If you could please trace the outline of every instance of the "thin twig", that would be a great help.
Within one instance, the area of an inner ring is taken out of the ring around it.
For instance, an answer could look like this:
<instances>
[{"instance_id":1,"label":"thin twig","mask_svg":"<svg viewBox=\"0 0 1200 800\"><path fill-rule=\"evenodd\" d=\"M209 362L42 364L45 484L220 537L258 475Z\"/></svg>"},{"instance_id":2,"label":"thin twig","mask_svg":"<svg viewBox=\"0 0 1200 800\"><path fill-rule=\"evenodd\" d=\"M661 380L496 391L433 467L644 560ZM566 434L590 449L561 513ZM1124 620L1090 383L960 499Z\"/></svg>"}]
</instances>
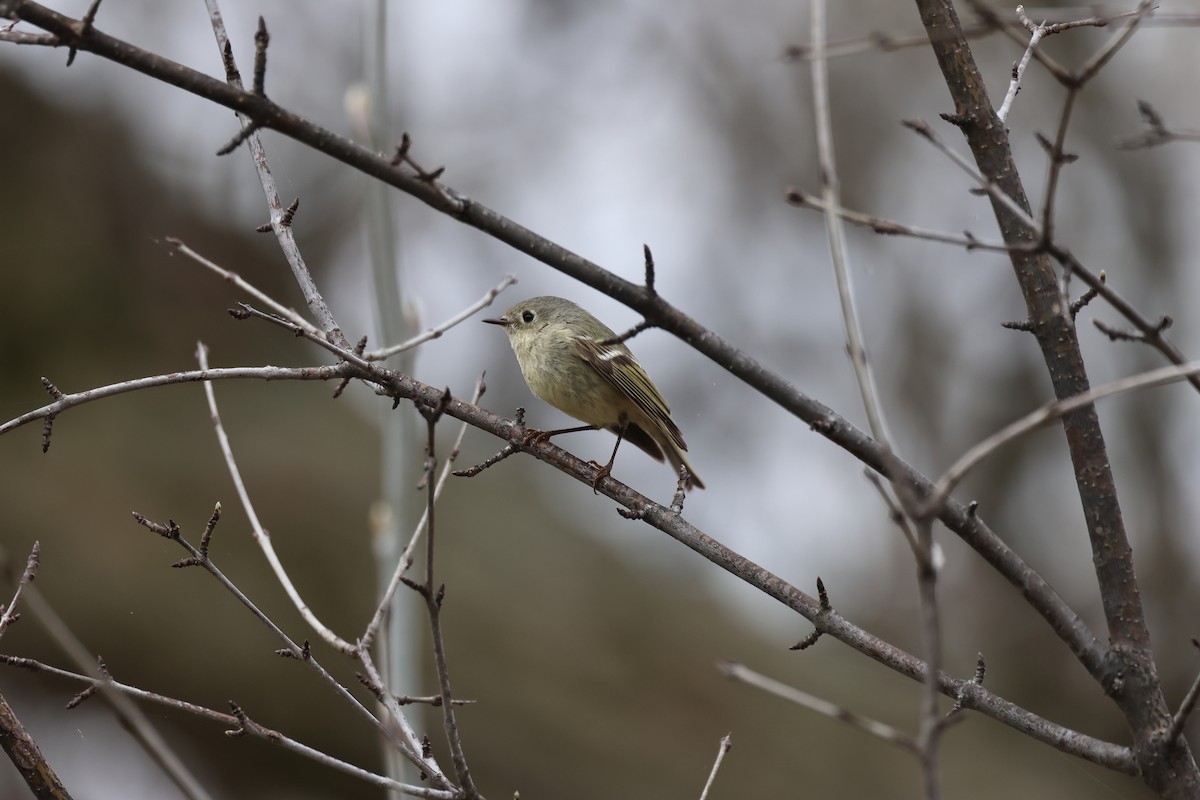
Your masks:
<instances>
[{"instance_id":1,"label":"thin twig","mask_svg":"<svg viewBox=\"0 0 1200 800\"><path fill-rule=\"evenodd\" d=\"M419 762L413 762L418 768L430 775L435 782L442 786L449 787L453 785L431 753L423 746L424 738L419 737L404 714L397 696L387 689L384 680L375 663L370 648L360 648L356 655L362 667L366 685L374 688L376 698L387 711L392 721L401 728L401 733L412 745L424 760ZM407 749L402 749L403 754L412 760Z\"/></svg>"},{"instance_id":2,"label":"thin twig","mask_svg":"<svg viewBox=\"0 0 1200 800\"><path fill-rule=\"evenodd\" d=\"M912 736L896 728L861 715L761 674L739 663L726 661L716 665L723 675L753 686L815 712L857 728L885 741L917 753L917 744Z\"/></svg>"},{"instance_id":3,"label":"thin twig","mask_svg":"<svg viewBox=\"0 0 1200 800\"><path fill-rule=\"evenodd\" d=\"M426 495L426 571L422 594L427 606L437 675L439 683L445 733L458 780L466 797L475 799L478 795L465 755L455 713L445 645L441 623L441 610L444 594L444 584L434 590L436 529L435 516L437 492L436 482L433 477L437 469L436 426L453 396L447 388L436 407L417 406L426 420L427 436L427 461L425 473Z\"/></svg>"},{"instance_id":4,"label":"thin twig","mask_svg":"<svg viewBox=\"0 0 1200 800\"><path fill-rule=\"evenodd\" d=\"M824 216L831 260L837 284L847 346L872 435L884 451L891 451L890 439L867 357L847 262L845 232L839 216L828 214ZM824 205L834 208L841 206L838 175L834 150L825 43L825 0L814 0L811 4L812 82L816 136Z\"/></svg>"},{"instance_id":5,"label":"thin twig","mask_svg":"<svg viewBox=\"0 0 1200 800\"><path fill-rule=\"evenodd\" d=\"M1056 207L1056 195L1063 166L1074 161L1074 157L1067 155L1064 150L1067 131L1079 91L1078 87L1070 86L1064 99L1055 141L1047 147L1048 163L1048 173L1045 185L1042 210L1041 234L1043 241L1048 242L1053 239L1054 225L1054 211ZM1063 293L1065 298L1066 292L1065 287Z\"/></svg>"},{"instance_id":6,"label":"thin twig","mask_svg":"<svg viewBox=\"0 0 1200 800\"><path fill-rule=\"evenodd\" d=\"M1075 82L1081 85L1087 82L1096 75L1127 42L1142 21L1152 10L1157 0L1140 0L1137 9L1126 21L1121 30L1093 55L1075 75Z\"/></svg>"},{"instance_id":7,"label":"thin twig","mask_svg":"<svg viewBox=\"0 0 1200 800\"><path fill-rule=\"evenodd\" d=\"M1010 252L1013 247L1001 242L980 240L968 232L962 235L958 235L916 227L895 221L874 216L842 207L829 207L822 200L794 187L788 187L785 191L785 200L793 205L818 211L827 214L835 214L842 219L858 226L869 228L876 233L883 235L896 235L965 247L968 250L980 250L994 252Z\"/></svg>"},{"instance_id":8,"label":"thin twig","mask_svg":"<svg viewBox=\"0 0 1200 800\"><path fill-rule=\"evenodd\" d=\"M406 743L396 740L389 729L340 683L329 674L307 648L295 642L230 579L223 573L212 559L204 555L183 536L179 528L173 522L166 525L150 520L140 513L134 512L133 516L140 525L178 544L191 556L173 565L179 567L199 566L209 573L279 640L295 657L313 669L340 696L399 747L404 752L409 753L413 748L406 748ZM423 767L423 763L414 751L409 757L414 758L417 765Z\"/></svg>"},{"instance_id":9,"label":"thin twig","mask_svg":"<svg viewBox=\"0 0 1200 800\"><path fill-rule=\"evenodd\" d=\"M25 590L35 579L40 562L40 542L35 541L26 562L25 567L15 589L12 597L7 605L3 607L3 613L0 617L0 637L5 633L9 625L19 617L18 605Z\"/></svg>"},{"instance_id":10,"label":"thin twig","mask_svg":"<svg viewBox=\"0 0 1200 800\"><path fill-rule=\"evenodd\" d=\"M354 374L352 365L339 365L290 368L271 366L221 368L177 372L124 381L76 393L64 394L56 401L0 424L0 436L36 420L56 416L63 411L89 402L144 389L192 382L226 380L267 380L328 381Z\"/></svg>"},{"instance_id":11,"label":"thin twig","mask_svg":"<svg viewBox=\"0 0 1200 800\"><path fill-rule=\"evenodd\" d=\"M1041 39L1048 32L1045 23L1033 27L1028 45L1021 59L1014 65L1012 77L1008 91L997 113L999 120L1005 121L1019 91L1024 73ZM1021 15L1025 14L1022 6L1018 6L1016 11Z\"/></svg>"},{"instance_id":12,"label":"thin twig","mask_svg":"<svg viewBox=\"0 0 1200 800\"><path fill-rule=\"evenodd\" d=\"M918 759L920 764L926 800L939 800L941 793L939 770L939 751L940 735L944 728L939 711L940 690L938 677L943 659L942 634L937 588L938 570L933 559L932 516L924 515L913 521L919 546L916 551L917 577L920 604L922 638L928 666L925 676L921 698L918 731L916 739Z\"/></svg>"},{"instance_id":13,"label":"thin twig","mask_svg":"<svg viewBox=\"0 0 1200 800\"><path fill-rule=\"evenodd\" d=\"M1198 674L1189 688L1178 710L1173 718L1165 736L1165 742L1171 743L1181 736L1189 718L1195 709L1200 695L1200 674ZM1200 641L1193 639L1192 644L1200 650Z\"/></svg>"},{"instance_id":14,"label":"thin twig","mask_svg":"<svg viewBox=\"0 0 1200 800\"><path fill-rule=\"evenodd\" d=\"M322 335L319 329L293 309L285 306L251 284L235 272L224 268L201 255L176 237L166 237L165 241L174 251L216 274L269 309L274 313L287 319L294 324L303 327L314 335Z\"/></svg>"},{"instance_id":15,"label":"thin twig","mask_svg":"<svg viewBox=\"0 0 1200 800\"><path fill-rule=\"evenodd\" d=\"M877 473L870 470L865 470L864 475L880 495L887 509L890 521L899 528L915 557L919 561L926 557L922 550L922 545L914 528L913 519L904 513L899 501ZM935 561L935 567L941 568L937 560L939 551L935 543L933 556Z\"/></svg>"},{"instance_id":16,"label":"thin twig","mask_svg":"<svg viewBox=\"0 0 1200 800\"><path fill-rule=\"evenodd\" d=\"M1028 228L1034 238L1041 239L1041 228L1034 218L1015 200L981 174L972 162L945 143L928 124L922 120L902 120L904 126L920 135L946 156L966 174L979 184L980 189L999 202L1023 224Z\"/></svg>"},{"instance_id":17,"label":"thin twig","mask_svg":"<svg viewBox=\"0 0 1200 800\"><path fill-rule=\"evenodd\" d=\"M1186 129L1173 130L1168 128L1161 114L1146 100L1137 100L1137 108L1147 128L1144 132L1134 136L1119 138L1115 143L1115 147L1120 150L1132 150L1152 147L1175 141L1200 141L1200 130Z\"/></svg>"},{"instance_id":18,"label":"thin twig","mask_svg":"<svg viewBox=\"0 0 1200 800\"><path fill-rule=\"evenodd\" d=\"M914 549L917 562L927 670L924 678L917 749L927 800L939 800L938 750L940 723L938 714L939 678L942 658L940 620L936 591L937 572L932 561L932 520L926 516L913 521L920 547ZM883 452L884 472L895 490L902 516L909 516L916 505L915 495L900 481L880 399L871 374L847 264L845 234L841 218L835 214L825 214L826 228L841 307L847 345L871 432ZM840 207L838 175L834 153L826 58L824 54L825 24L825 0L813 0L811 7L813 101L823 201L827 207Z\"/></svg>"},{"instance_id":19,"label":"thin twig","mask_svg":"<svg viewBox=\"0 0 1200 800\"><path fill-rule=\"evenodd\" d=\"M720 741L717 755L705 785L700 796L699 800L706 800L725 756L732 747L732 743L731 734L727 733Z\"/></svg>"},{"instance_id":20,"label":"thin twig","mask_svg":"<svg viewBox=\"0 0 1200 800\"><path fill-rule=\"evenodd\" d=\"M359 648L370 648L379 632L388 612L392 605L392 599L402 582L403 576L413 563L412 556L423 532L427 527L429 519L427 506L399 558L388 585L376 606L376 610L359 640ZM443 466L442 471L436 483L433 500L436 503L451 473L469 425L465 420L460 427L450 454ZM486 390L486 384L482 374L475 386L471 401L471 405L477 405Z\"/></svg>"},{"instance_id":21,"label":"thin twig","mask_svg":"<svg viewBox=\"0 0 1200 800\"><path fill-rule=\"evenodd\" d=\"M422 696L400 695L395 695L395 699L400 705L421 704L436 707L442 705L443 699L441 695ZM472 705L479 701L467 699L452 699L452 703L457 706Z\"/></svg>"},{"instance_id":22,"label":"thin twig","mask_svg":"<svg viewBox=\"0 0 1200 800\"><path fill-rule=\"evenodd\" d=\"M969 471L999 448L1013 440L1107 396L1137 389L1148 388L1175 383L1200 373L1200 362L1192 362L1184 365L1163 367L1105 384L1078 395L1059 401L1048 402L975 445L960 457L937 481L926 501L930 509L937 509Z\"/></svg>"},{"instance_id":23,"label":"thin twig","mask_svg":"<svg viewBox=\"0 0 1200 800\"><path fill-rule=\"evenodd\" d=\"M324 641L344 653L353 653L354 645L339 636L318 619L300 595L275 552L270 536L262 525L244 483L216 404L215 395L211 381L205 381L203 385L211 420L226 467L251 526L252 537L263 553L277 580L303 618ZM196 357L203 371L208 369L208 348L202 343L198 343Z\"/></svg>"},{"instance_id":24,"label":"thin twig","mask_svg":"<svg viewBox=\"0 0 1200 800\"><path fill-rule=\"evenodd\" d=\"M445 332L469 318L484 308L488 307L503 290L517 282L517 278L511 274L505 276L496 286L491 289L478 301L443 323L403 342L365 354L365 358L369 361L379 361L401 352L411 349L423 343L441 337Z\"/></svg>"}]
</instances>

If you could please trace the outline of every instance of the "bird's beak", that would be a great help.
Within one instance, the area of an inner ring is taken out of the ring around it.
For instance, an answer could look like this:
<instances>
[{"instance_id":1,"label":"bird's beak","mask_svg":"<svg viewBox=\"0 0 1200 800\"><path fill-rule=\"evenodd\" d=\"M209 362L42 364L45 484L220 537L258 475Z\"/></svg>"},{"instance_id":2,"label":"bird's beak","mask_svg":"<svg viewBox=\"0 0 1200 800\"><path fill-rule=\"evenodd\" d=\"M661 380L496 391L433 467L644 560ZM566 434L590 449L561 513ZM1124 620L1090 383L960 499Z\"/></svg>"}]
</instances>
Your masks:
<instances>
[{"instance_id":1,"label":"bird's beak","mask_svg":"<svg viewBox=\"0 0 1200 800\"><path fill-rule=\"evenodd\" d=\"M505 328L509 323L506 317L502 317L495 319L483 319L482 322L490 324L499 325Z\"/></svg>"}]
</instances>

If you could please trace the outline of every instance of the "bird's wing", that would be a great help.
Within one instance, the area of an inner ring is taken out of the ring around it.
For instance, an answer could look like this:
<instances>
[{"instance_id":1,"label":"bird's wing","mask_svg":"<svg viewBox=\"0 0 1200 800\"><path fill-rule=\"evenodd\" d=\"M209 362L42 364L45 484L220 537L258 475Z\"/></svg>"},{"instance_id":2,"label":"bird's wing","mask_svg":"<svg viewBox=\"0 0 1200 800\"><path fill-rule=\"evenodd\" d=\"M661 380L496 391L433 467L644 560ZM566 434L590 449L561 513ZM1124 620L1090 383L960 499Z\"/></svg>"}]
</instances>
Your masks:
<instances>
[{"instance_id":1,"label":"bird's wing","mask_svg":"<svg viewBox=\"0 0 1200 800\"><path fill-rule=\"evenodd\" d=\"M648 420L660 428L682 451L687 449L678 426L671 419L669 407L627 347L623 345L606 345L589 338L576 338L574 344L579 355L607 381L628 398L645 414Z\"/></svg>"}]
</instances>

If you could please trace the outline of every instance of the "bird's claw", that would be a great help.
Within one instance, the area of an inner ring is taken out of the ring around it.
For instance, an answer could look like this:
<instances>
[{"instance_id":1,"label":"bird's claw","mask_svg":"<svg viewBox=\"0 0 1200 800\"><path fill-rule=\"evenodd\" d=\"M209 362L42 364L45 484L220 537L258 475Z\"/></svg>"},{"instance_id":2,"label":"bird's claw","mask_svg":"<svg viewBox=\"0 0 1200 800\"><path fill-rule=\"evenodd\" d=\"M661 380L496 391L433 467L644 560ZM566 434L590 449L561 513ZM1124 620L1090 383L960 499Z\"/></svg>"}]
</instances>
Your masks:
<instances>
[{"instance_id":1,"label":"bird's claw","mask_svg":"<svg viewBox=\"0 0 1200 800\"><path fill-rule=\"evenodd\" d=\"M522 445L528 447L543 442L548 441L554 431L549 431L534 429L527 429L522 433L521 438Z\"/></svg>"},{"instance_id":2,"label":"bird's claw","mask_svg":"<svg viewBox=\"0 0 1200 800\"><path fill-rule=\"evenodd\" d=\"M594 494L598 494L598 486L603 479L610 476L612 471L612 463L601 465L595 461L590 461L588 465L593 467L598 471L592 482L592 486Z\"/></svg>"}]
</instances>

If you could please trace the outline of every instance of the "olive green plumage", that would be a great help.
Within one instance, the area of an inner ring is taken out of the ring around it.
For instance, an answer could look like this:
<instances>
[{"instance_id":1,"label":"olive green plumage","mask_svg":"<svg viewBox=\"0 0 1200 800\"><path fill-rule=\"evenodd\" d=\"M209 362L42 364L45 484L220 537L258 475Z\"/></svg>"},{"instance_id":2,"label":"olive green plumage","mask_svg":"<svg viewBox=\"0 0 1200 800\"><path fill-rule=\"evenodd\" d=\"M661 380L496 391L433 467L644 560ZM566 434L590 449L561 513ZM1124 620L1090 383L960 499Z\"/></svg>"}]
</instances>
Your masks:
<instances>
[{"instance_id":1,"label":"olive green plumage","mask_svg":"<svg viewBox=\"0 0 1200 800\"><path fill-rule=\"evenodd\" d=\"M584 309L566 299L541 295L513 305L500 318L483 321L504 326L527 384L534 395L588 425L612 431L626 439L657 460L666 460L676 472L685 465L689 474L688 488L705 488L683 453L688 449L662 395L625 344L602 344L617 334Z\"/></svg>"}]
</instances>

